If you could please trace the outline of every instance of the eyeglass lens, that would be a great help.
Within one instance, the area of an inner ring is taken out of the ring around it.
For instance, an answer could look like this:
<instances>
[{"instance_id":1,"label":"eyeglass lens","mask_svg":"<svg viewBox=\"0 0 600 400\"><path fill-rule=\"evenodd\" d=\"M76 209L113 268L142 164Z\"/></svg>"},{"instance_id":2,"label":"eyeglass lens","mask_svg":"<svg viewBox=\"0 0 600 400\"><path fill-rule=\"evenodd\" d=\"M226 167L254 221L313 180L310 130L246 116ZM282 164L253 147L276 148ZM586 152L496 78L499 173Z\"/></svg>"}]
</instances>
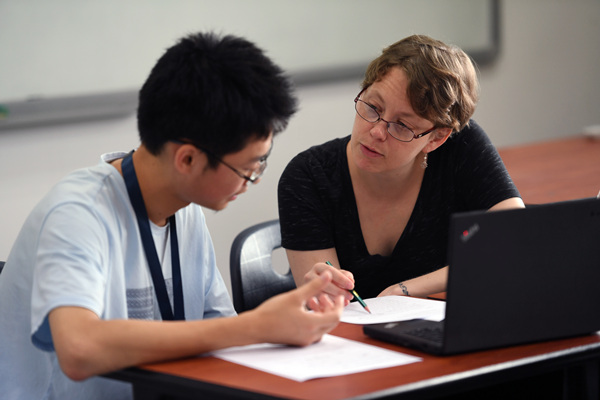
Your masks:
<instances>
[{"instance_id":1,"label":"eyeglass lens","mask_svg":"<svg viewBox=\"0 0 600 400\"><path fill-rule=\"evenodd\" d=\"M407 127L397 123L385 121L387 125L387 132L393 137L398 140L408 142L412 141L414 137L414 132ZM360 99L357 99L355 106L356 111L360 117L369 122L376 123L381 120L381 117L374 107Z\"/></svg>"},{"instance_id":2,"label":"eyeglass lens","mask_svg":"<svg viewBox=\"0 0 600 400\"><path fill-rule=\"evenodd\" d=\"M262 176L267 166L267 161L268 160L265 159L261 160L258 168L252 172L252 173L250 177L250 181L253 182Z\"/></svg>"}]
</instances>

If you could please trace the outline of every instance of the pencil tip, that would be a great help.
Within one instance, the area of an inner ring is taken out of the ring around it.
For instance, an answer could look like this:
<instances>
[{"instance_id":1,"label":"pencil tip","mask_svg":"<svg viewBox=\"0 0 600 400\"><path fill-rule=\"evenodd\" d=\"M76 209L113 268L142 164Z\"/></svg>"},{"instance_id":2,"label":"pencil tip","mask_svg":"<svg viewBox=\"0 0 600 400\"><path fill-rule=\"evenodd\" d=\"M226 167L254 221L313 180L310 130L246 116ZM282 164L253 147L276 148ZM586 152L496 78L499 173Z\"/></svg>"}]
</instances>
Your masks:
<instances>
[{"instance_id":1,"label":"pencil tip","mask_svg":"<svg viewBox=\"0 0 600 400\"><path fill-rule=\"evenodd\" d=\"M370 313L371 313L370 308L369 310L368 306L365 306L365 309Z\"/></svg>"}]
</instances>

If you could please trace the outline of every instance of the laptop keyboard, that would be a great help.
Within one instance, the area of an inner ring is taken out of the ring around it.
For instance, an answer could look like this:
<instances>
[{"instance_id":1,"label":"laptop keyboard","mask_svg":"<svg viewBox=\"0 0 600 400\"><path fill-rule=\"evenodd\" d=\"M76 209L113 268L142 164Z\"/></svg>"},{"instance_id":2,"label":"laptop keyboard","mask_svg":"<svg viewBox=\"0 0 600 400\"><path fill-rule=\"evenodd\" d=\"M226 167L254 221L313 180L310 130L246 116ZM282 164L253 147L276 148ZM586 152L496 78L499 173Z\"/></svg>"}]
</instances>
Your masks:
<instances>
[{"instance_id":1,"label":"laptop keyboard","mask_svg":"<svg viewBox=\"0 0 600 400\"><path fill-rule=\"evenodd\" d=\"M427 340L435 342L442 343L443 339L443 327L436 327L432 328L430 327L425 328L421 328L409 330L405 331L405 334L421 338Z\"/></svg>"}]
</instances>

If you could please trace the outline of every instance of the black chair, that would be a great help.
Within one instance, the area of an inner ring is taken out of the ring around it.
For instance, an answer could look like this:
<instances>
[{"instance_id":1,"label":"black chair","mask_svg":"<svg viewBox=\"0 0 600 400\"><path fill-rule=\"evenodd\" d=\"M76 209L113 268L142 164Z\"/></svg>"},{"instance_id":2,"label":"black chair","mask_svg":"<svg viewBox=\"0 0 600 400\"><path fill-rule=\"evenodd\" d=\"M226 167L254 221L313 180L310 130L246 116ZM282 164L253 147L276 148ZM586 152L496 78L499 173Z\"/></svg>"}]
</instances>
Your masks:
<instances>
[{"instance_id":1,"label":"black chair","mask_svg":"<svg viewBox=\"0 0 600 400\"><path fill-rule=\"evenodd\" d=\"M288 291L296 287L290 270L283 275L272 268L272 254L274 250L281 247L281 238L279 220L271 220L250 227L239 233L233 241L230 254L230 270L234 308L238 313L255 308L265 300L277 294Z\"/></svg>"}]
</instances>

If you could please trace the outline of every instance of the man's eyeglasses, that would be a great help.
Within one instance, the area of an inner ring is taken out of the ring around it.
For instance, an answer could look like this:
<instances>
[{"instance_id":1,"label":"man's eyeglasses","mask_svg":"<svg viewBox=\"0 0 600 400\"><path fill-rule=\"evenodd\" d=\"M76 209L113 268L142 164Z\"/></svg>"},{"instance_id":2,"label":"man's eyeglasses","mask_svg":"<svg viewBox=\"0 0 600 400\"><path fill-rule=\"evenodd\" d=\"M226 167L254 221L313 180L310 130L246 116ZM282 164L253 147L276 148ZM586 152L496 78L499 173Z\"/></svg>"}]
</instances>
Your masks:
<instances>
[{"instance_id":1,"label":"man's eyeglasses","mask_svg":"<svg viewBox=\"0 0 600 400\"><path fill-rule=\"evenodd\" d=\"M383 120L387 125L387 132L395 139L404 142L410 142L414 139L418 139L434 131L436 127L417 135L409 128L405 125L399 122L390 122L383 119L381 117L375 106L360 99L361 91L354 100L355 104L355 109L358 115L367 122L376 123Z\"/></svg>"},{"instance_id":2,"label":"man's eyeglasses","mask_svg":"<svg viewBox=\"0 0 600 400\"><path fill-rule=\"evenodd\" d=\"M183 144L190 144L203 152L210 157L214 158L219 162L223 164L230 169L240 177L251 183L255 183L263 174L267 166L267 160L268 154L258 160L259 164L258 168L252 171L250 175L247 175L242 173L219 157L218 157L211 152L191 142L179 140L173 140L173 142Z\"/></svg>"}]
</instances>

